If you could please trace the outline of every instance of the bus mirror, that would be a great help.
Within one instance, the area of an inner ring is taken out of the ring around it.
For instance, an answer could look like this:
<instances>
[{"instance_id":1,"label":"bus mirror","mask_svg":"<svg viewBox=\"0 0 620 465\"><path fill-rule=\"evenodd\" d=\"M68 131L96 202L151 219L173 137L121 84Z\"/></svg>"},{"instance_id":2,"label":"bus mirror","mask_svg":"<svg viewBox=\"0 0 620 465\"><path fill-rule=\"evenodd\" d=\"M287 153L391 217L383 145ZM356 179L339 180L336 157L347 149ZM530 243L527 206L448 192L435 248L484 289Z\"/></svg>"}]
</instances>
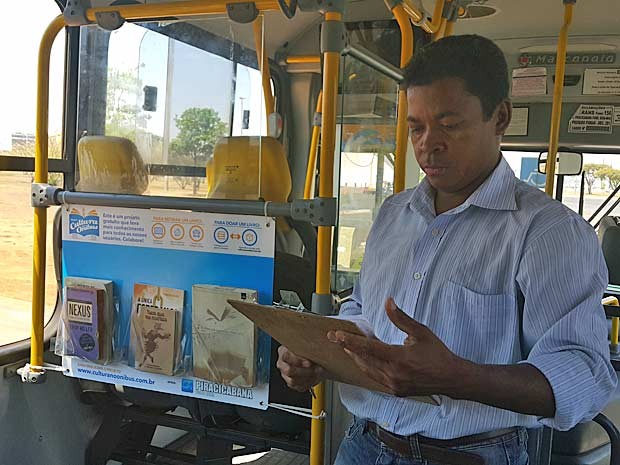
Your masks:
<instances>
[{"instance_id":1,"label":"bus mirror","mask_svg":"<svg viewBox=\"0 0 620 465\"><path fill-rule=\"evenodd\" d=\"M144 93L144 101L142 107L144 111L153 112L157 111L157 94L158 88L154 86L150 86L146 85L143 89Z\"/></svg>"},{"instance_id":2,"label":"bus mirror","mask_svg":"<svg viewBox=\"0 0 620 465\"><path fill-rule=\"evenodd\" d=\"M583 157L581 153L577 152L569 152L563 151L557 153L555 175L579 175L582 171ZM539 154L538 163L538 171L542 174L546 174L546 165L548 154L546 151Z\"/></svg>"}]
</instances>

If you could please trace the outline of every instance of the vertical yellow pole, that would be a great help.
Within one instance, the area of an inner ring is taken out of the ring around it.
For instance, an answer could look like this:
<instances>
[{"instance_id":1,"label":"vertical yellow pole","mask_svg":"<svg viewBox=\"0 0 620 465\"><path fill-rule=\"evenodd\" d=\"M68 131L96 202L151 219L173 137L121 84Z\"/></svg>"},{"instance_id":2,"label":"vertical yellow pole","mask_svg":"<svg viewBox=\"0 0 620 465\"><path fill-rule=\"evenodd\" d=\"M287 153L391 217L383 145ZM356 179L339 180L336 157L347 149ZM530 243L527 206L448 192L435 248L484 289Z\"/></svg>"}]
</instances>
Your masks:
<instances>
[{"instance_id":1,"label":"vertical yellow pole","mask_svg":"<svg viewBox=\"0 0 620 465\"><path fill-rule=\"evenodd\" d=\"M44 32L40 45L38 59L36 129L34 182L44 184L48 182L48 132L49 102L49 73L51 49L55 38L65 25L63 16L61 15L53 20ZM34 207L33 275L32 292L32 316L30 365L35 366L43 366L43 347L44 343L43 334L44 327L46 248L47 209L43 207Z\"/></svg>"},{"instance_id":2,"label":"vertical yellow pole","mask_svg":"<svg viewBox=\"0 0 620 465\"><path fill-rule=\"evenodd\" d=\"M260 14L252 24L256 51L257 56L257 60L261 74L266 113L267 119L275 110L275 104L271 86L271 80L268 57L264 44L263 21L263 14Z\"/></svg>"},{"instance_id":3,"label":"vertical yellow pole","mask_svg":"<svg viewBox=\"0 0 620 465\"><path fill-rule=\"evenodd\" d=\"M328 198L333 197L333 180L336 121L336 102L338 91L338 82L340 53L331 51L323 52L323 76L321 140L319 197ZM330 295L332 226L318 226L316 292L319 295ZM311 426L310 465L322 465L324 457L324 445L325 425L324 420L312 419ZM317 417L325 410L325 391L323 383L315 387L315 397L312 402L312 414ZM326 22L342 20L342 14L335 12L326 12L324 18Z\"/></svg>"},{"instance_id":4,"label":"vertical yellow pole","mask_svg":"<svg viewBox=\"0 0 620 465\"><path fill-rule=\"evenodd\" d=\"M394 181L394 193L400 192L405 189L406 158L408 139L408 135L407 110L408 106L406 93L406 89L400 89L398 97L395 158ZM398 5L392 9L392 11L401 31L401 43L400 66L402 69L407 65L413 56L414 40L412 25L402 5Z\"/></svg>"},{"instance_id":5,"label":"vertical yellow pole","mask_svg":"<svg viewBox=\"0 0 620 465\"><path fill-rule=\"evenodd\" d=\"M446 27L444 33L444 37L448 37L452 35L453 35L456 21L447 21Z\"/></svg>"},{"instance_id":6,"label":"vertical yellow pole","mask_svg":"<svg viewBox=\"0 0 620 465\"><path fill-rule=\"evenodd\" d=\"M304 189L304 199L310 199L312 196L312 188L315 175L318 144L321 130L321 126L313 123L311 143L310 145L307 170ZM322 91L320 91L317 100L315 115L321 115L322 109Z\"/></svg>"},{"instance_id":7,"label":"vertical yellow pole","mask_svg":"<svg viewBox=\"0 0 620 465\"><path fill-rule=\"evenodd\" d=\"M612 324L610 336L610 347L614 353L618 348L620 328L620 317L612 317L611 320ZM620 304L617 298L613 296L607 296L602 301L603 305L620 306Z\"/></svg>"},{"instance_id":8,"label":"vertical yellow pole","mask_svg":"<svg viewBox=\"0 0 620 465\"><path fill-rule=\"evenodd\" d=\"M545 191L549 196L553 196L554 180L557 154L558 150L559 137L561 118L566 52L568 37L568 30L572 20L574 3L565 3L564 16L564 22L559 35L556 60L555 77L551 122L549 146L546 167L546 180Z\"/></svg>"}]
</instances>

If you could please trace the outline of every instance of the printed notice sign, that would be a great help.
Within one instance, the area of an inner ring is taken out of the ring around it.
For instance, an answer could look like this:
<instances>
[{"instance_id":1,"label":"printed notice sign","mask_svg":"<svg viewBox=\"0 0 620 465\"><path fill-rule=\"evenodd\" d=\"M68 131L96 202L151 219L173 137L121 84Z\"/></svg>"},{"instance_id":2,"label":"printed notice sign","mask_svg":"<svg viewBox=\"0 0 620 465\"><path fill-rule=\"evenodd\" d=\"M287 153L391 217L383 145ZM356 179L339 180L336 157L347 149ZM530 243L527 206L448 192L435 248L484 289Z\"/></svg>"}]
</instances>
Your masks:
<instances>
[{"instance_id":1,"label":"printed notice sign","mask_svg":"<svg viewBox=\"0 0 620 465\"><path fill-rule=\"evenodd\" d=\"M616 69L610 69L600 68L598 69L586 69L584 73L583 94L586 95L620 95L620 68Z\"/></svg>"},{"instance_id":2,"label":"printed notice sign","mask_svg":"<svg viewBox=\"0 0 620 465\"><path fill-rule=\"evenodd\" d=\"M528 132L529 108L527 107L514 107L510 124L506 130L505 135L508 136L527 136Z\"/></svg>"},{"instance_id":3,"label":"printed notice sign","mask_svg":"<svg viewBox=\"0 0 620 465\"><path fill-rule=\"evenodd\" d=\"M275 225L271 218L264 217L233 215L224 216L215 214L182 211L154 210L138 210L114 207L91 207L76 205L68 205L63 212L63 240L104 244L217 253L257 256L273 256L274 250L273 229Z\"/></svg>"},{"instance_id":4,"label":"printed notice sign","mask_svg":"<svg viewBox=\"0 0 620 465\"><path fill-rule=\"evenodd\" d=\"M620 126L620 106L615 106L614 108L613 121L613 125L616 126Z\"/></svg>"},{"instance_id":5,"label":"printed notice sign","mask_svg":"<svg viewBox=\"0 0 620 465\"><path fill-rule=\"evenodd\" d=\"M581 134L585 133L604 134L611 134L614 110L614 107L609 105L580 105L578 109L570 119L569 123L568 132Z\"/></svg>"},{"instance_id":6,"label":"printed notice sign","mask_svg":"<svg viewBox=\"0 0 620 465\"><path fill-rule=\"evenodd\" d=\"M514 69L512 75L512 96L516 97L523 96L529 96L546 95L547 91L547 71L545 67L536 67L532 68L528 68Z\"/></svg>"}]
</instances>

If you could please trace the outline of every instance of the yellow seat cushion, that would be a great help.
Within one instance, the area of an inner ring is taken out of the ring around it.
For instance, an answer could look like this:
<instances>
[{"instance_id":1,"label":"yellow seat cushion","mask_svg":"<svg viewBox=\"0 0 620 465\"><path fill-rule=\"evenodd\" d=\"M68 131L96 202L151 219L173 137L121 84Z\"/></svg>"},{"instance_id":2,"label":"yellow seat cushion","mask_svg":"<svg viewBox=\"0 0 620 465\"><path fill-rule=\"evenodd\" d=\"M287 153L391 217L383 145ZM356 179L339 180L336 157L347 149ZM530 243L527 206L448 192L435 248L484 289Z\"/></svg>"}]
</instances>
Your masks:
<instances>
[{"instance_id":1,"label":"yellow seat cushion","mask_svg":"<svg viewBox=\"0 0 620 465\"><path fill-rule=\"evenodd\" d=\"M85 136L79 139L77 153L78 157L79 180L76 186L77 191L90 192L140 195L145 192L148 187L148 173L143 161L134 143L125 138L110 136Z\"/></svg>"}]
</instances>

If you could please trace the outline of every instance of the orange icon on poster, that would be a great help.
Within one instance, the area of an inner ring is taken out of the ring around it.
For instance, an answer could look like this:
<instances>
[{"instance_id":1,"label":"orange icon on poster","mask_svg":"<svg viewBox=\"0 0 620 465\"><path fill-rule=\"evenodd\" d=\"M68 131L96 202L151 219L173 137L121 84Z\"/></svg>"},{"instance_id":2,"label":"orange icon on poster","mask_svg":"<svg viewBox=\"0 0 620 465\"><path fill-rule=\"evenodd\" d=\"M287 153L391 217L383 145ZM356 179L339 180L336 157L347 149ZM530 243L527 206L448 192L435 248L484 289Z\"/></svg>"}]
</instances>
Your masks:
<instances>
[{"instance_id":1,"label":"orange icon on poster","mask_svg":"<svg viewBox=\"0 0 620 465\"><path fill-rule=\"evenodd\" d=\"M194 242L199 242L203 240L204 236L204 231L202 227L198 225L195 225L191 227L189 231L189 235L190 239Z\"/></svg>"}]
</instances>

